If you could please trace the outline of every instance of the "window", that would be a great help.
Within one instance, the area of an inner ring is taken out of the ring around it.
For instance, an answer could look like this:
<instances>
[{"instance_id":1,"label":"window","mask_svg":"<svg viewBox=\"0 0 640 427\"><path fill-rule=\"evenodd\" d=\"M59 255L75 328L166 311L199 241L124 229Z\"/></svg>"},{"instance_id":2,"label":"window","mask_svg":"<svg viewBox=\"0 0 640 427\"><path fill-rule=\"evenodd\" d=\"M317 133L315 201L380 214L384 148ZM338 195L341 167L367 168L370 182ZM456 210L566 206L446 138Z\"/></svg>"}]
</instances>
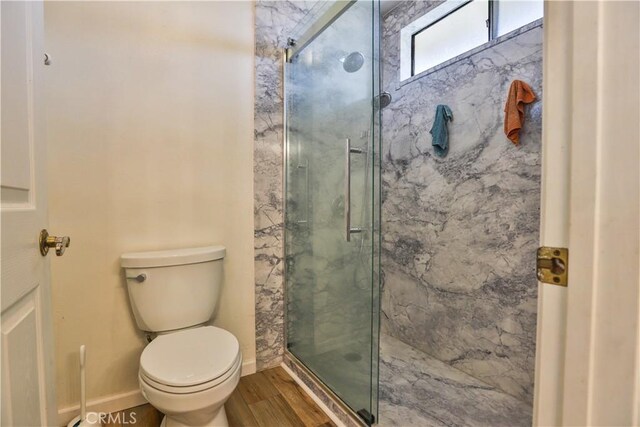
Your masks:
<instances>
[{"instance_id":1,"label":"window","mask_svg":"<svg viewBox=\"0 0 640 427\"><path fill-rule=\"evenodd\" d=\"M497 38L519 28L542 17L543 15L543 1L503 1L497 1L497 8L494 7L495 12L494 21L494 26Z\"/></svg>"},{"instance_id":2,"label":"window","mask_svg":"<svg viewBox=\"0 0 640 427\"><path fill-rule=\"evenodd\" d=\"M488 33L486 24L488 7L488 0L475 0L468 3L413 35L413 70L412 75L422 72L487 42L488 38Z\"/></svg>"},{"instance_id":3,"label":"window","mask_svg":"<svg viewBox=\"0 0 640 427\"><path fill-rule=\"evenodd\" d=\"M446 2L431 10L422 17L410 24L401 31L401 81L427 70L521 27L542 17L543 13L543 0L447 0Z\"/></svg>"}]
</instances>

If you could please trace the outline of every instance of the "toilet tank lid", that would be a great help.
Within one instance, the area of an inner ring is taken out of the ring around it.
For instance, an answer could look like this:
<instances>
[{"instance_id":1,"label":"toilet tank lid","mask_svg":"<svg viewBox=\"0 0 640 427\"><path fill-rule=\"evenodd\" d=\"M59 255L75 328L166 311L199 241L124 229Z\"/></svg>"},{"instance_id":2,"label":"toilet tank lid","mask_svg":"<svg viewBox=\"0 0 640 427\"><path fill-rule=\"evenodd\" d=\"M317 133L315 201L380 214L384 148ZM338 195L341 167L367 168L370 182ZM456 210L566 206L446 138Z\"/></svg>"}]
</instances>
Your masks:
<instances>
[{"instance_id":1,"label":"toilet tank lid","mask_svg":"<svg viewBox=\"0 0 640 427\"><path fill-rule=\"evenodd\" d=\"M127 253L121 255L120 260L122 268L134 268L157 267L191 264L217 260L224 258L226 251L225 246L206 246L208 247L189 248L155 251Z\"/></svg>"}]
</instances>

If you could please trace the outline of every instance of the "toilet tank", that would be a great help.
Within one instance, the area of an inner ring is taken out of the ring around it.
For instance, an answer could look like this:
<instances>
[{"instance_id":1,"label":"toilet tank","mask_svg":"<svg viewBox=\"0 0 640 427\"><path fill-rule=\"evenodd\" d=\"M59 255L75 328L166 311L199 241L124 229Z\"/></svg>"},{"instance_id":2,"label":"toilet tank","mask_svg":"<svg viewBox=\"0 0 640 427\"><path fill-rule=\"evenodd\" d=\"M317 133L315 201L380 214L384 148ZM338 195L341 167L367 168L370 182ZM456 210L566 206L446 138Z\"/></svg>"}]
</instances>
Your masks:
<instances>
[{"instance_id":1,"label":"toilet tank","mask_svg":"<svg viewBox=\"0 0 640 427\"><path fill-rule=\"evenodd\" d=\"M160 332L185 328L204 323L213 318L220 297L223 275L222 263L226 252L224 246L210 246L204 247L122 254L120 261L125 273L129 296L134 316L139 328L145 331Z\"/></svg>"}]
</instances>

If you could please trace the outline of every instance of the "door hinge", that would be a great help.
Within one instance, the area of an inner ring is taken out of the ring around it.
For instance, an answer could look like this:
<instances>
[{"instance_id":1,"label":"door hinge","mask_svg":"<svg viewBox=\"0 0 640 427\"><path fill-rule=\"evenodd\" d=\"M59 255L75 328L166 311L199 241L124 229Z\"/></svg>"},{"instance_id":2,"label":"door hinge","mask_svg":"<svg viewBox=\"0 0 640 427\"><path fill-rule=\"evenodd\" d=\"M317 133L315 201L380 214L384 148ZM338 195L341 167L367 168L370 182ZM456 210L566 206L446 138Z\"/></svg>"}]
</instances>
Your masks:
<instances>
[{"instance_id":1,"label":"door hinge","mask_svg":"<svg viewBox=\"0 0 640 427\"><path fill-rule=\"evenodd\" d=\"M568 248L544 247L540 247L537 251L537 277L540 282L563 286L567 286L568 282Z\"/></svg>"}]
</instances>

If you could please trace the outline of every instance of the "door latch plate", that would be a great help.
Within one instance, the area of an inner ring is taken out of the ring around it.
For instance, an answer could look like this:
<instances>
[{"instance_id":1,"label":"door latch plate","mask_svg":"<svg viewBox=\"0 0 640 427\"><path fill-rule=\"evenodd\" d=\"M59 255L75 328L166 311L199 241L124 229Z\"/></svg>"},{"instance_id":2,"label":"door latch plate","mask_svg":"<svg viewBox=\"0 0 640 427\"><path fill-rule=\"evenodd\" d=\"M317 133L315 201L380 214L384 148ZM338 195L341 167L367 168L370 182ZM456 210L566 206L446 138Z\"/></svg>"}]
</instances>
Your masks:
<instances>
[{"instance_id":1,"label":"door latch plate","mask_svg":"<svg viewBox=\"0 0 640 427\"><path fill-rule=\"evenodd\" d=\"M546 247L540 247L537 251L537 277L540 282L563 286L567 286L568 282L568 248Z\"/></svg>"}]
</instances>

